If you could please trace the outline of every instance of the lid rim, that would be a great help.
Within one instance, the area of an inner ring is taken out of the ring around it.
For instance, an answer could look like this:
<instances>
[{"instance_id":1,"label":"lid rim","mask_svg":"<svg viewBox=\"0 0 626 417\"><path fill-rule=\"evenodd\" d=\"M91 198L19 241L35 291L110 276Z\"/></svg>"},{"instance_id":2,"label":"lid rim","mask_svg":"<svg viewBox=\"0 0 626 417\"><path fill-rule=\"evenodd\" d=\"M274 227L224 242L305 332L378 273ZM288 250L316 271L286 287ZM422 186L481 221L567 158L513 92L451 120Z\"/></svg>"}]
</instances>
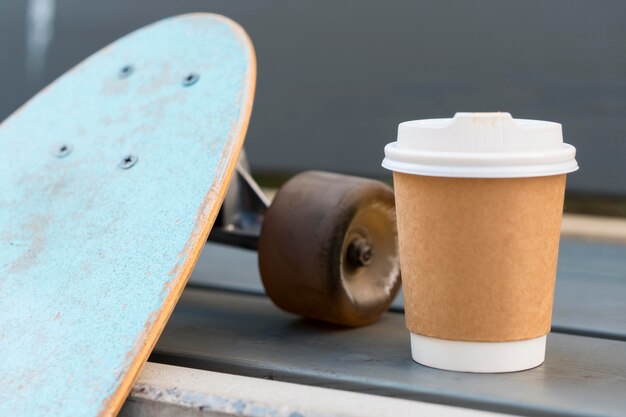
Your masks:
<instances>
[{"instance_id":1,"label":"lid rim","mask_svg":"<svg viewBox=\"0 0 626 417\"><path fill-rule=\"evenodd\" d=\"M549 176L567 174L577 171L580 168L575 160L571 160L559 163L535 165L519 165L513 166L507 165L491 166L477 165L460 167L453 165L435 165L408 163L385 158L381 165L385 168L393 171L407 174L438 177L461 178L523 178Z\"/></svg>"},{"instance_id":2,"label":"lid rim","mask_svg":"<svg viewBox=\"0 0 626 417\"><path fill-rule=\"evenodd\" d=\"M532 151L508 152L456 152L434 151L417 149L403 148L397 141L389 143L385 146L385 156L390 159L396 159L403 162L412 159L439 161L454 161L461 164L476 161L488 165L494 162L498 162L503 164L514 164L519 161L523 161L530 160L535 161L539 164L552 161L567 161L575 159L575 149L572 145L564 143L557 149L549 149ZM533 165L533 163L525 162L525 164Z\"/></svg>"}]
</instances>

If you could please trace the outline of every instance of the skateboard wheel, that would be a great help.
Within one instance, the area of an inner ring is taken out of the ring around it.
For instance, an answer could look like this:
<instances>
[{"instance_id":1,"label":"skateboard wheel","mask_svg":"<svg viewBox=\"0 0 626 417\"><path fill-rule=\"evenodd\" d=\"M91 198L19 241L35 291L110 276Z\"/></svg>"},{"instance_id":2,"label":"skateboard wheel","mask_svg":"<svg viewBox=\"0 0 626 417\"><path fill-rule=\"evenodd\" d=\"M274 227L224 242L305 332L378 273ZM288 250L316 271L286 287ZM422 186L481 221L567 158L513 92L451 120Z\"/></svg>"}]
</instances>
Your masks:
<instances>
[{"instance_id":1,"label":"skateboard wheel","mask_svg":"<svg viewBox=\"0 0 626 417\"><path fill-rule=\"evenodd\" d=\"M259 269L267 294L277 306L289 312L309 318L350 326L364 325L375 321L387 309L399 290L400 274L394 196L391 189L379 181L323 172L311 171L297 175L280 188L265 216L259 241Z\"/></svg>"}]
</instances>

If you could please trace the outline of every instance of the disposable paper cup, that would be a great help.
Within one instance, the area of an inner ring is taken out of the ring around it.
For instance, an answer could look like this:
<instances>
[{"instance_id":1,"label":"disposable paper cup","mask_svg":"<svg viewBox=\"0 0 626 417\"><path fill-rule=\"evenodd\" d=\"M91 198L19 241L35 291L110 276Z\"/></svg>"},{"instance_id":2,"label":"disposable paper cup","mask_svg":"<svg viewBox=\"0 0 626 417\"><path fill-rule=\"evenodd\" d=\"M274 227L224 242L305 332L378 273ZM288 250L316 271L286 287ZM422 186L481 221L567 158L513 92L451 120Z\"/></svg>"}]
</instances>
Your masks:
<instances>
[{"instance_id":1,"label":"disposable paper cup","mask_svg":"<svg viewBox=\"0 0 626 417\"><path fill-rule=\"evenodd\" d=\"M424 365L449 370L473 372L512 372L536 367L544 362L546 337L550 328L566 173L578 170L574 147L563 142L560 124L542 121L513 119L509 113L458 113L451 119L416 120L399 124L398 141L386 145L383 166L393 171L405 305L406 323L411 335L412 359Z\"/></svg>"}]
</instances>

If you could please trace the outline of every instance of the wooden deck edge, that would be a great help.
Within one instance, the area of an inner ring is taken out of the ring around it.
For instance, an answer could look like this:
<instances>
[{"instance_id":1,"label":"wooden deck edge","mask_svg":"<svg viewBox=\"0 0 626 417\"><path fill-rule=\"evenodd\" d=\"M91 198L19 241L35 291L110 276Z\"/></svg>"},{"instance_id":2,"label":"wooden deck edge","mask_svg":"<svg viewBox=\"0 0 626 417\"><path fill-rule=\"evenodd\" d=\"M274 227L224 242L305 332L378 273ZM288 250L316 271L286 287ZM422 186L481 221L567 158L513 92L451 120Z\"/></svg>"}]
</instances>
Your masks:
<instances>
[{"instance_id":1,"label":"wooden deck edge","mask_svg":"<svg viewBox=\"0 0 626 417\"><path fill-rule=\"evenodd\" d=\"M385 397L255 378L213 372L148 362L143 369L119 416L130 417L157 415L162 417L209 416L292 417L296 416L391 417L406 415L421 415L435 417L492 417L506 415L496 413Z\"/></svg>"},{"instance_id":2,"label":"wooden deck edge","mask_svg":"<svg viewBox=\"0 0 626 417\"><path fill-rule=\"evenodd\" d=\"M592 241L612 243L626 244L626 219L618 218L586 215L574 214L564 214L563 219L561 233L562 237Z\"/></svg>"}]
</instances>

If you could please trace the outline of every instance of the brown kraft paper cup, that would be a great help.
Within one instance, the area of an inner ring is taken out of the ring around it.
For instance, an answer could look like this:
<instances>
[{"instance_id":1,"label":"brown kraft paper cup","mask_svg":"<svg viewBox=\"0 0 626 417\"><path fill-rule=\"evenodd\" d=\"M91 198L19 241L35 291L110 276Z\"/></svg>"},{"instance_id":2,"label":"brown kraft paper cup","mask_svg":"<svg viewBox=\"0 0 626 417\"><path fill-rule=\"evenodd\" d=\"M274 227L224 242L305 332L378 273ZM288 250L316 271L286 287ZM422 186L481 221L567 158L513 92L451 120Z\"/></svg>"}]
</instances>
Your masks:
<instances>
[{"instance_id":1,"label":"brown kraft paper cup","mask_svg":"<svg viewBox=\"0 0 626 417\"><path fill-rule=\"evenodd\" d=\"M577 171L576 149L563 141L562 125L554 122L514 118L508 113L456 113L453 118L412 120L399 124L397 140L386 145L382 166L393 171L406 316L413 359L420 364L447 370L488 373L518 371L535 367L544 362L547 336L550 327L566 174Z\"/></svg>"},{"instance_id":2,"label":"brown kraft paper cup","mask_svg":"<svg viewBox=\"0 0 626 417\"><path fill-rule=\"evenodd\" d=\"M555 279L566 174L523 178L453 178L425 176L393 172L407 327L413 333L435 338L459 341L498 342L531 339L548 334L550 329Z\"/></svg>"}]
</instances>

